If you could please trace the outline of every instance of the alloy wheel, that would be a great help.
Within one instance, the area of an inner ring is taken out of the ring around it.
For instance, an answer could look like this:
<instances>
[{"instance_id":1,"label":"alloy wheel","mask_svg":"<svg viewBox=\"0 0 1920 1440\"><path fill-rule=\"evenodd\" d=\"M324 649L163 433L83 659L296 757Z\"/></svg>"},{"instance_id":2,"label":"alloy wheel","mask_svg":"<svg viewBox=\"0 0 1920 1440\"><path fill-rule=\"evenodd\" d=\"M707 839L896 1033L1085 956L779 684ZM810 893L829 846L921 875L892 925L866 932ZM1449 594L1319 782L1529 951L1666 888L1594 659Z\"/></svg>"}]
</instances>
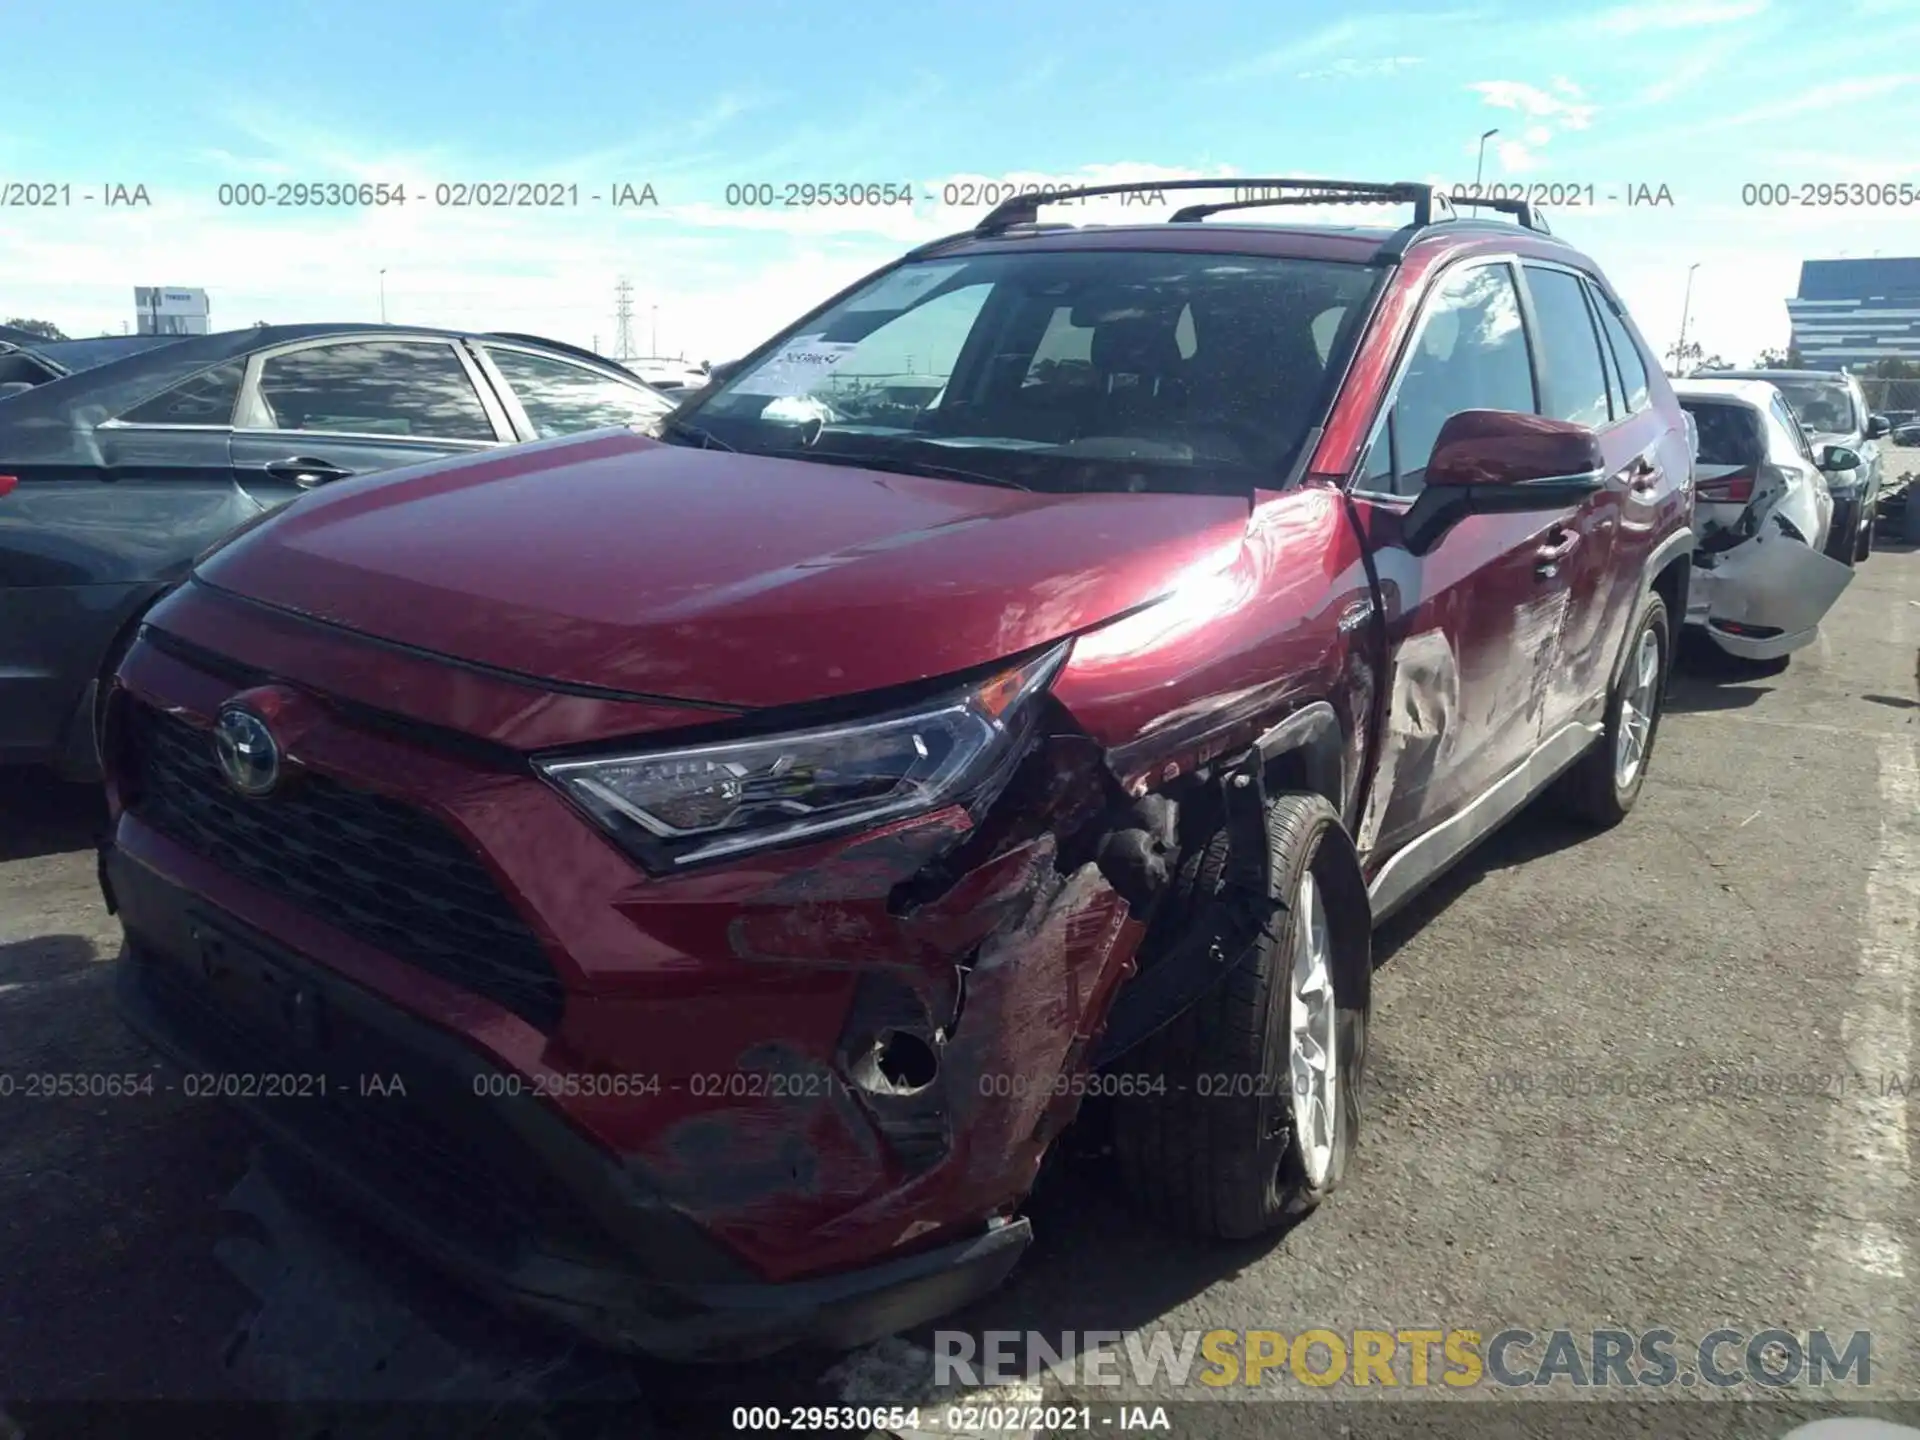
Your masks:
<instances>
[{"instance_id":1,"label":"alloy wheel","mask_svg":"<svg viewBox=\"0 0 1920 1440\"><path fill-rule=\"evenodd\" d=\"M1290 977L1289 1009L1291 1038L1289 1060L1292 1117L1294 1133L1309 1185L1317 1190L1326 1184L1332 1169L1337 1113L1338 1058L1335 1040L1337 1005L1333 982L1332 938L1318 885L1310 871L1302 876L1296 900L1295 944Z\"/></svg>"},{"instance_id":2,"label":"alloy wheel","mask_svg":"<svg viewBox=\"0 0 1920 1440\"><path fill-rule=\"evenodd\" d=\"M1633 659L1619 713L1615 750L1615 785L1623 792L1633 784L1643 764L1659 699L1660 643L1654 628L1649 625L1642 633Z\"/></svg>"}]
</instances>

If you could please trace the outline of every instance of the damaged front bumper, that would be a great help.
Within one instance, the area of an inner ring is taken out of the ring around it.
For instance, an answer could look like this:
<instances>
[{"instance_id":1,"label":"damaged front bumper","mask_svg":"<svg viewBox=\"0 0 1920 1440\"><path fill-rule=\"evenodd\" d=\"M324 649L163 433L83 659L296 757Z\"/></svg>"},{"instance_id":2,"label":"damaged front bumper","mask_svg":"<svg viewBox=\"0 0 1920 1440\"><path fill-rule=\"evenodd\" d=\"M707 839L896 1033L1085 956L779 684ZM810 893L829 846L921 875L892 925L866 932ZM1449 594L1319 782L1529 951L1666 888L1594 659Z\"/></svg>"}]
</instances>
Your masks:
<instances>
[{"instance_id":1,"label":"damaged front bumper","mask_svg":"<svg viewBox=\"0 0 1920 1440\"><path fill-rule=\"evenodd\" d=\"M102 855L102 880L129 935L118 978L120 1009L132 1027L184 1069L187 1085L238 1104L324 1188L497 1305L560 1325L601 1345L677 1361L749 1358L798 1343L847 1349L931 1320L997 1287L1015 1266L1031 1235L1025 1219L994 1220L967 1238L818 1277L771 1283L760 1278L611 1154L584 1137L524 1082L433 1026L268 939L111 844ZM255 1008L237 1007L207 962L209 936L217 937L223 967L271 975L284 1032ZM304 1029L287 1015L289 1009L325 1019Z\"/></svg>"},{"instance_id":2,"label":"damaged front bumper","mask_svg":"<svg viewBox=\"0 0 1920 1440\"><path fill-rule=\"evenodd\" d=\"M1724 652L1744 659L1765 660L1784 657L1815 639L1820 622L1854 578L1852 568L1821 553L1770 516L1754 537L1720 549L1704 545L1696 552L1686 621L1701 628Z\"/></svg>"}]
</instances>

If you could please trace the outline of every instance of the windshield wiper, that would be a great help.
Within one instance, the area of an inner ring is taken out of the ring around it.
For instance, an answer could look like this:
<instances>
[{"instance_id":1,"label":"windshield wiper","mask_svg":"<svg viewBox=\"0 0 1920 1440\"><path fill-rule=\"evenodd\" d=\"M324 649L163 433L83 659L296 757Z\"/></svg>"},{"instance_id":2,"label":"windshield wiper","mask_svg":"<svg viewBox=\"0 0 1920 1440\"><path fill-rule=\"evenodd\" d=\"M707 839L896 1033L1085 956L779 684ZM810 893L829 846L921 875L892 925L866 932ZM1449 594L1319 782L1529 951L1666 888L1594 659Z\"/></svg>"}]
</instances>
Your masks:
<instances>
[{"instance_id":1,"label":"windshield wiper","mask_svg":"<svg viewBox=\"0 0 1920 1440\"><path fill-rule=\"evenodd\" d=\"M901 454L874 454L825 451L809 447L758 452L777 457L804 460L816 463L837 464L873 470L941 478L1030 492L1035 488L1008 477Z\"/></svg>"},{"instance_id":2,"label":"windshield wiper","mask_svg":"<svg viewBox=\"0 0 1920 1440\"><path fill-rule=\"evenodd\" d=\"M694 441L703 449L717 449L737 454L736 448L722 441L706 429L678 420L670 420L661 427L661 435L678 435Z\"/></svg>"},{"instance_id":3,"label":"windshield wiper","mask_svg":"<svg viewBox=\"0 0 1920 1440\"><path fill-rule=\"evenodd\" d=\"M936 478L943 478L969 483L976 483L1031 492L1033 487L1008 477L950 465L940 462L905 456L873 457L877 467Z\"/></svg>"}]
</instances>

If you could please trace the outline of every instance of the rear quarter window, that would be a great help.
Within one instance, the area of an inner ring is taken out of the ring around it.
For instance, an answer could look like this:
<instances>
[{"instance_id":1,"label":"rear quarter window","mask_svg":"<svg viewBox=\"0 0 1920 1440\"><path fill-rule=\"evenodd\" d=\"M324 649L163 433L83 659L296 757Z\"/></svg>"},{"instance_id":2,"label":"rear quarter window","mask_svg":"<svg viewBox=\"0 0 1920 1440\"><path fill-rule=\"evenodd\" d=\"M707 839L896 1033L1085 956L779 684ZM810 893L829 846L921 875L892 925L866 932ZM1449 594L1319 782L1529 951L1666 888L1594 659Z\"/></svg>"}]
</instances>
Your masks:
<instances>
[{"instance_id":1,"label":"rear quarter window","mask_svg":"<svg viewBox=\"0 0 1920 1440\"><path fill-rule=\"evenodd\" d=\"M245 368L245 361L235 360L200 372L141 403L120 416L122 423L146 425L207 425L222 426L231 424Z\"/></svg>"}]
</instances>

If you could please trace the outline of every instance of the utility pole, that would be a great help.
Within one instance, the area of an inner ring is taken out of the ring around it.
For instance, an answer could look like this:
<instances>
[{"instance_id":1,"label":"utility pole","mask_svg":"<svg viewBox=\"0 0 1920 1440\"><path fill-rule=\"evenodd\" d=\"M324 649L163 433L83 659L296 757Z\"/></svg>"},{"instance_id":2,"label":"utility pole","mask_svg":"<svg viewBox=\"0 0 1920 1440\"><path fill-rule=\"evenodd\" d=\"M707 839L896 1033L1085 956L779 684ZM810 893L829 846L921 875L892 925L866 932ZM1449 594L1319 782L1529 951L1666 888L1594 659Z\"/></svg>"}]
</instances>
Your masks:
<instances>
[{"instance_id":1,"label":"utility pole","mask_svg":"<svg viewBox=\"0 0 1920 1440\"><path fill-rule=\"evenodd\" d=\"M1475 194L1478 195L1483 172L1486 143L1489 138L1499 133L1498 126L1484 132L1480 138L1475 179Z\"/></svg>"},{"instance_id":2,"label":"utility pole","mask_svg":"<svg viewBox=\"0 0 1920 1440\"><path fill-rule=\"evenodd\" d=\"M1701 266L1699 261L1688 267L1679 336L1676 346L1676 370L1684 369L1686 360L1686 339L1690 309L1690 299L1694 273Z\"/></svg>"},{"instance_id":3,"label":"utility pole","mask_svg":"<svg viewBox=\"0 0 1920 1440\"><path fill-rule=\"evenodd\" d=\"M615 353L613 358L624 361L632 358L632 288L629 281L623 278L616 284L615 333Z\"/></svg>"},{"instance_id":4,"label":"utility pole","mask_svg":"<svg viewBox=\"0 0 1920 1440\"><path fill-rule=\"evenodd\" d=\"M379 293L381 324L387 323L387 316L386 299L384 289L384 277L387 272L384 267L379 270Z\"/></svg>"},{"instance_id":5,"label":"utility pole","mask_svg":"<svg viewBox=\"0 0 1920 1440\"><path fill-rule=\"evenodd\" d=\"M657 304L650 306L651 329L650 342L650 355L656 358L660 357L660 352L658 343Z\"/></svg>"}]
</instances>

